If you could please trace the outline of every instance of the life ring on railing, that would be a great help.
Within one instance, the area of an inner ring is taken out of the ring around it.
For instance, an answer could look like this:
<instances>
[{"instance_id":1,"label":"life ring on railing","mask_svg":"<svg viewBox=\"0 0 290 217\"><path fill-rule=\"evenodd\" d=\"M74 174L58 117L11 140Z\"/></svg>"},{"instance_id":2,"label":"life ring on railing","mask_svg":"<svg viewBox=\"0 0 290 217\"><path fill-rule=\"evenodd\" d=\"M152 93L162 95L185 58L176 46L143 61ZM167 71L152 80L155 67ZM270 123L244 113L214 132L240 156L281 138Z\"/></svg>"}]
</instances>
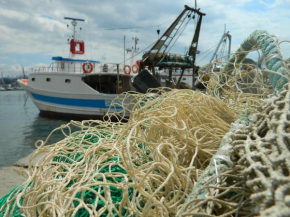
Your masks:
<instances>
[{"instance_id":1,"label":"life ring on railing","mask_svg":"<svg viewBox=\"0 0 290 217\"><path fill-rule=\"evenodd\" d=\"M93 64L89 62L86 62L82 64L83 73L91 73L93 70Z\"/></svg>"},{"instance_id":2,"label":"life ring on railing","mask_svg":"<svg viewBox=\"0 0 290 217\"><path fill-rule=\"evenodd\" d=\"M131 67L128 65L124 65L124 66L123 70L124 74L130 74L131 72Z\"/></svg>"},{"instance_id":3,"label":"life ring on railing","mask_svg":"<svg viewBox=\"0 0 290 217\"><path fill-rule=\"evenodd\" d=\"M134 74L138 73L139 68L137 64L134 64L132 67L132 71Z\"/></svg>"}]
</instances>

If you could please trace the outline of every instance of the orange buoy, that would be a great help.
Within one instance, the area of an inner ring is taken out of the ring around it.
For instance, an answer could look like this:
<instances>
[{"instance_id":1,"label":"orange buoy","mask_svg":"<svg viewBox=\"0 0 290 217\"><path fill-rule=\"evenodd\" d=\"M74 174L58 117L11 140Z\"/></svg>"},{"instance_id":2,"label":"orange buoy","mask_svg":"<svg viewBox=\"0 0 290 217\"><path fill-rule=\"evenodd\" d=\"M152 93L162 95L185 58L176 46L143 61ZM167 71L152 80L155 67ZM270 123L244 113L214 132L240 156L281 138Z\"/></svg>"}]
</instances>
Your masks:
<instances>
[{"instance_id":1,"label":"orange buoy","mask_svg":"<svg viewBox=\"0 0 290 217\"><path fill-rule=\"evenodd\" d=\"M131 67L128 65L124 65L123 72L124 70L124 74L130 74L131 72Z\"/></svg>"},{"instance_id":2,"label":"orange buoy","mask_svg":"<svg viewBox=\"0 0 290 217\"><path fill-rule=\"evenodd\" d=\"M137 64L134 64L132 67L132 71L134 74L138 73L139 68Z\"/></svg>"},{"instance_id":3,"label":"orange buoy","mask_svg":"<svg viewBox=\"0 0 290 217\"><path fill-rule=\"evenodd\" d=\"M85 62L85 64L84 62L82 66L83 72L84 73L91 73L93 70L93 64L89 62Z\"/></svg>"}]
</instances>

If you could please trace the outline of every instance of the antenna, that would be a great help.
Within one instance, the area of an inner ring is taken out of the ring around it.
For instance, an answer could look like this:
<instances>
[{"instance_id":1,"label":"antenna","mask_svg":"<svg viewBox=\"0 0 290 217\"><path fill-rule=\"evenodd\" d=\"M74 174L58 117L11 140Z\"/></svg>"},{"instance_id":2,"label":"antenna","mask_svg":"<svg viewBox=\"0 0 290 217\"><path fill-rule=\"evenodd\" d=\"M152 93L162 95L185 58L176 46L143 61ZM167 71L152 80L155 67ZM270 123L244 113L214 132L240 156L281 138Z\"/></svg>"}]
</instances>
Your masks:
<instances>
[{"instance_id":1,"label":"antenna","mask_svg":"<svg viewBox=\"0 0 290 217\"><path fill-rule=\"evenodd\" d=\"M135 50L133 51L136 52L139 48L136 47L138 43L139 39L136 37L131 38L134 40L134 47L131 48Z\"/></svg>"},{"instance_id":2,"label":"antenna","mask_svg":"<svg viewBox=\"0 0 290 217\"><path fill-rule=\"evenodd\" d=\"M83 22L86 20L77 18L64 17L64 19L71 20L72 20L71 24L73 25L73 39L75 39L75 32L76 34L75 28L77 25L77 21L82 21Z\"/></svg>"},{"instance_id":3,"label":"antenna","mask_svg":"<svg viewBox=\"0 0 290 217\"><path fill-rule=\"evenodd\" d=\"M86 20L77 18L64 17L64 19L72 20L79 21L83 21L84 22Z\"/></svg>"}]
</instances>

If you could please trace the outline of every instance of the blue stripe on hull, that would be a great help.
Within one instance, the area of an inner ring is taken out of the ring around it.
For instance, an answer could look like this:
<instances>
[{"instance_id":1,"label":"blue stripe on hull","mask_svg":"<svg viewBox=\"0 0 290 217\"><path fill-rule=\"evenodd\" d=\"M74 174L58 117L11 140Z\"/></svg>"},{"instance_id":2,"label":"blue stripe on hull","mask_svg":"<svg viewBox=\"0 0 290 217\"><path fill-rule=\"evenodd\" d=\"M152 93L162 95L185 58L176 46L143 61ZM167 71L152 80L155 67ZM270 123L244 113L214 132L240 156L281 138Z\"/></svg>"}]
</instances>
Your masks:
<instances>
[{"instance_id":1,"label":"blue stripe on hull","mask_svg":"<svg viewBox=\"0 0 290 217\"><path fill-rule=\"evenodd\" d=\"M32 96L37 100L55 104L63 105L68 106L84 107L101 108L109 108L109 107L111 100L107 100L107 102L106 104L106 100L99 100L81 99L76 99L66 98L54 97L36 94L32 92ZM116 107L119 109L121 109L121 107Z\"/></svg>"}]
</instances>

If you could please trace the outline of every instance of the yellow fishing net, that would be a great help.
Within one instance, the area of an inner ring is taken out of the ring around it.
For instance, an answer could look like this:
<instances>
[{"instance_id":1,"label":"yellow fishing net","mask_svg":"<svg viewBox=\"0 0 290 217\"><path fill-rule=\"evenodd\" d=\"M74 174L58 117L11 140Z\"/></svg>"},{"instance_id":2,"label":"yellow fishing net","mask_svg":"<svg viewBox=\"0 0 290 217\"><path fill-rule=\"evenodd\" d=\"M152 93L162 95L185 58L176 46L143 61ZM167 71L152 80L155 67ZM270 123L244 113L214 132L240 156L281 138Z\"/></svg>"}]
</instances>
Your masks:
<instances>
[{"instance_id":1,"label":"yellow fishing net","mask_svg":"<svg viewBox=\"0 0 290 217\"><path fill-rule=\"evenodd\" d=\"M59 128L67 137L52 146L40 141L30 161L39 159L37 165L29 167L27 181L14 189L4 198L0 200L0 216L150 216L245 216L265 214L271 216L271 211L281 212L281 216L289 216L289 171L290 167L287 159L289 150L289 93L289 89L281 89L288 80L289 71L286 64L283 60L274 37L263 31L255 31L241 46L239 50L230 56L218 59L200 69L200 81L206 88L206 93L189 90L180 90L164 88L150 90L147 94L126 93L113 101L110 111L117 112L108 115L105 121L92 120L79 122L73 121ZM264 58L262 63L245 59L248 53L255 49L262 49ZM130 117L125 119L124 115L130 111ZM123 111L116 111L122 106ZM75 126L80 129L74 132ZM282 136L277 135L281 130ZM110 120L120 120L116 122Z\"/></svg>"},{"instance_id":2,"label":"yellow fishing net","mask_svg":"<svg viewBox=\"0 0 290 217\"><path fill-rule=\"evenodd\" d=\"M28 216L170 216L175 216L179 206L183 203L188 193L192 190L194 183L206 167L218 148L222 137L230 128L230 123L234 121L237 111L229 107L217 99L191 90L179 90L159 89L145 94L125 94L113 104L118 106L118 102L124 102L130 99L135 102L131 115L126 123L118 122L88 121L78 122L72 121L61 129L65 132L70 132L71 126L77 126L81 130L69 134L66 138L54 145L48 146L40 145L33 154L31 160L35 159L43 152L48 153L39 160L38 166L30 167L28 172L29 178L22 186L15 190L17 196L10 197L8 203L2 207L2 211L6 208L11 209L10 205L16 200L20 209Z\"/></svg>"},{"instance_id":3,"label":"yellow fishing net","mask_svg":"<svg viewBox=\"0 0 290 217\"><path fill-rule=\"evenodd\" d=\"M196 183L193 190L182 207L178 212L178 216L276 216L290 216L290 212L288 199L290 195L288 180L290 166L287 159L289 155L290 145L288 140L289 134L287 130L289 125L289 80L290 74L287 61L283 60L277 36L271 35L264 31L256 31L252 33L241 45L236 52L226 57L218 59L201 69L200 81L206 88L207 93L223 101L229 106L240 108L242 112L238 115L238 119L233 123L230 130L223 138L219 149L202 175ZM261 50L261 58L256 61L246 58L249 52Z\"/></svg>"},{"instance_id":4,"label":"yellow fishing net","mask_svg":"<svg viewBox=\"0 0 290 217\"><path fill-rule=\"evenodd\" d=\"M269 95L273 93L273 88L265 71L258 67L257 63L250 59L244 59L242 63L235 64L234 69L230 70L223 70L228 63L228 59L236 58L237 54L233 54L214 60L211 64L201 67L199 72L201 76L199 81L207 88L206 90L207 94L219 99L226 103L230 106L239 107L243 107L245 104L250 107L255 109L261 108L262 99L268 98Z\"/></svg>"}]
</instances>

